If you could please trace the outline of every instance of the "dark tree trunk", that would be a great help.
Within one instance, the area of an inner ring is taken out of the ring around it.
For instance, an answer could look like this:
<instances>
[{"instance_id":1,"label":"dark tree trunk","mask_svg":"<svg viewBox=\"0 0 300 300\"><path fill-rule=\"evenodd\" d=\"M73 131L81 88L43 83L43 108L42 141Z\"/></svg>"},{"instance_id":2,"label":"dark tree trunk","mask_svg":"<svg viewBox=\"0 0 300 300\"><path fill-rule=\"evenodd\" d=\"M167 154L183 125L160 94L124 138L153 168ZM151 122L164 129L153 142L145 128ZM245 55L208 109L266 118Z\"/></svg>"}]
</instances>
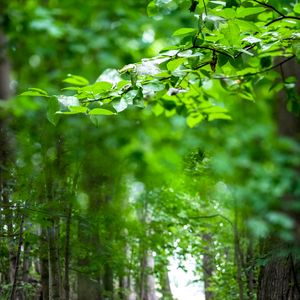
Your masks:
<instances>
[{"instance_id":1,"label":"dark tree trunk","mask_svg":"<svg viewBox=\"0 0 300 300\"><path fill-rule=\"evenodd\" d=\"M90 269L92 266L91 258L87 254L83 254L78 260L78 266L81 268L78 272L77 279L78 299L83 300L91 300L89 299L101 300L103 299L102 294L103 287L100 278L100 272L91 272ZM88 228L88 223L82 222L80 221L78 224L78 239L82 245L83 251L89 251L94 253L95 255L98 254L99 248L99 239L97 235L93 231ZM97 275L94 273L98 273Z\"/></svg>"},{"instance_id":2,"label":"dark tree trunk","mask_svg":"<svg viewBox=\"0 0 300 300\"><path fill-rule=\"evenodd\" d=\"M114 279L113 275L113 271L111 267L107 262L104 266L104 270L103 283L105 297L110 300L113 300L114 296L114 284L113 279Z\"/></svg>"},{"instance_id":3,"label":"dark tree trunk","mask_svg":"<svg viewBox=\"0 0 300 300\"><path fill-rule=\"evenodd\" d=\"M275 236L271 237L269 243L271 246L267 250L272 253L272 257L264 268L262 268L260 276L258 292L258 300L275 300L279 299L288 300L293 300L300 299L300 292L299 283L300 271L299 258L298 260L291 254L287 256L282 256L275 252L276 246L280 252L280 250L286 250L290 247L299 247L300 241L299 233L300 219L299 212L292 211L288 211L284 208L290 205L285 202L296 201L296 197L292 195L285 195L282 205L282 210L290 216L295 221L294 242L288 246L286 242L278 241ZM299 140L300 128L300 117L294 115L287 110L287 104L288 100L285 92L281 92L279 96L277 108L277 115L278 131L281 136L285 136ZM288 76L295 76L297 79L297 85L296 87L298 95L300 94L300 69L295 60L292 60L287 63L278 71L281 73L283 82Z\"/></svg>"},{"instance_id":4,"label":"dark tree trunk","mask_svg":"<svg viewBox=\"0 0 300 300\"><path fill-rule=\"evenodd\" d=\"M70 256L70 232L71 222L72 210L72 206L70 203L68 210L68 212L66 224L66 232L65 251L65 263L64 280L64 284L65 300L69 300L70 298L70 289L69 276Z\"/></svg>"},{"instance_id":5,"label":"dark tree trunk","mask_svg":"<svg viewBox=\"0 0 300 300\"><path fill-rule=\"evenodd\" d=\"M244 300L244 293L243 274L243 255L240 243L240 240L238 228L238 211L236 206L235 208L235 217L233 226L234 234L234 257L237 270L236 279L237 277L237 282L239 290L239 300Z\"/></svg>"},{"instance_id":6,"label":"dark tree trunk","mask_svg":"<svg viewBox=\"0 0 300 300\"><path fill-rule=\"evenodd\" d=\"M6 51L6 44L7 42L4 34L1 30L1 27L0 29L0 100L7 100L11 96L10 83L10 66L8 58L5 49Z\"/></svg>"},{"instance_id":7,"label":"dark tree trunk","mask_svg":"<svg viewBox=\"0 0 300 300\"><path fill-rule=\"evenodd\" d=\"M50 290L51 299L54 300L60 300L61 298L61 287L60 268L59 263L58 242L58 223L54 218L50 227L48 227L48 242L49 252L50 274L50 279L51 283Z\"/></svg>"},{"instance_id":8,"label":"dark tree trunk","mask_svg":"<svg viewBox=\"0 0 300 300\"><path fill-rule=\"evenodd\" d=\"M42 228L40 238L40 265L41 285L41 291L40 300L49 300L49 266L47 240L46 242L47 233L46 229Z\"/></svg>"},{"instance_id":9,"label":"dark tree trunk","mask_svg":"<svg viewBox=\"0 0 300 300\"><path fill-rule=\"evenodd\" d=\"M255 279L253 267L254 250L253 245L253 241L251 237L249 237L249 242L247 250L246 263L247 268L244 268L245 274L245 276L247 280L247 290L248 300L254 300L255 298L255 292L254 294L255 288Z\"/></svg>"},{"instance_id":10,"label":"dark tree trunk","mask_svg":"<svg viewBox=\"0 0 300 300\"><path fill-rule=\"evenodd\" d=\"M20 265L21 249L23 242L23 229L24 217L22 214L21 219L19 233L18 249L17 249L15 266L15 270L13 279L12 283L12 287L11 291L10 300L14 300L16 292L18 280L18 274Z\"/></svg>"},{"instance_id":11,"label":"dark tree trunk","mask_svg":"<svg viewBox=\"0 0 300 300\"><path fill-rule=\"evenodd\" d=\"M206 300L212 300L214 295L212 291L211 290L211 281L213 277L214 267L214 260L210 252L210 248L214 245L212 245L212 239L211 235L206 233L206 234L201 235L204 241L207 246L204 248L202 264L204 285L205 297Z\"/></svg>"},{"instance_id":12,"label":"dark tree trunk","mask_svg":"<svg viewBox=\"0 0 300 300\"><path fill-rule=\"evenodd\" d=\"M263 270L261 276L258 298L260 300L274 300L278 299L291 300L300 300L300 292L298 282L297 284L296 271L297 268L291 254L287 257L273 257Z\"/></svg>"},{"instance_id":13,"label":"dark tree trunk","mask_svg":"<svg viewBox=\"0 0 300 300\"><path fill-rule=\"evenodd\" d=\"M16 244L15 242L12 222L13 218L13 210L10 202L11 184L10 185L11 179L10 169L13 156L12 149L12 135L9 130L6 117L1 112L0 117L0 206L2 215L0 216L2 225L1 228L7 227L2 232L9 238L8 247L9 256L8 254L9 263L8 261L9 268L5 270L1 270L2 276L3 278L7 278L8 282L4 282L2 284L13 283L15 273L16 257ZM7 41L4 33L0 27L0 101L8 100L11 95L10 84L10 66L6 50Z\"/></svg>"}]
</instances>

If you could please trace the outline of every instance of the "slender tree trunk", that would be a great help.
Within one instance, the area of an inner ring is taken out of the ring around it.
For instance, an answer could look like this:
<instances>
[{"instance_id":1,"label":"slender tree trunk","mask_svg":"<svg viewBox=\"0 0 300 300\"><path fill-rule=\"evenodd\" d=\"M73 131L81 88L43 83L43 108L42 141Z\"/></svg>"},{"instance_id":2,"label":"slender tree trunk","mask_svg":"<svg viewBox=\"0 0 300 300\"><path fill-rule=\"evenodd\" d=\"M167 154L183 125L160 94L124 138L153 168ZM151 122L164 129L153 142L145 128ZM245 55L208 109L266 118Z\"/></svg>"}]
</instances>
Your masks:
<instances>
[{"instance_id":1,"label":"slender tree trunk","mask_svg":"<svg viewBox=\"0 0 300 300\"><path fill-rule=\"evenodd\" d=\"M162 271L160 283L162 296L164 300L173 300L173 297L171 289L167 266L165 266L163 271Z\"/></svg>"},{"instance_id":2,"label":"slender tree trunk","mask_svg":"<svg viewBox=\"0 0 300 300\"><path fill-rule=\"evenodd\" d=\"M244 300L244 292L243 275L242 277L243 271L243 260L242 253L240 245L240 241L238 229L238 214L237 207L235 207L235 217L233 226L234 236L234 255L237 272L236 277L237 275L237 282L239 289L239 300Z\"/></svg>"},{"instance_id":3,"label":"slender tree trunk","mask_svg":"<svg viewBox=\"0 0 300 300\"><path fill-rule=\"evenodd\" d=\"M28 242L25 242L23 247L24 247L23 255L22 276L22 281L26 283L30 282L29 281L29 277L30 261L29 257L30 253L30 246Z\"/></svg>"},{"instance_id":4,"label":"slender tree trunk","mask_svg":"<svg viewBox=\"0 0 300 300\"><path fill-rule=\"evenodd\" d=\"M10 84L10 64L7 56L6 49L6 42L7 44L6 38L4 32L3 32L0 27L0 100L5 100L9 99L11 95Z\"/></svg>"},{"instance_id":5,"label":"slender tree trunk","mask_svg":"<svg viewBox=\"0 0 300 300\"><path fill-rule=\"evenodd\" d=\"M104 266L104 271L103 282L104 292L106 299L113 300L114 296L114 281L113 283L114 276L113 271L111 267L107 262Z\"/></svg>"},{"instance_id":6,"label":"slender tree trunk","mask_svg":"<svg viewBox=\"0 0 300 300\"><path fill-rule=\"evenodd\" d=\"M40 259L39 257L40 263L41 284L41 293L40 300L49 300L49 267L48 250L46 236L47 238L47 233L46 229L42 227L41 231L40 242Z\"/></svg>"},{"instance_id":7,"label":"slender tree trunk","mask_svg":"<svg viewBox=\"0 0 300 300\"><path fill-rule=\"evenodd\" d=\"M12 283L12 287L10 296L10 300L14 300L15 298L16 291L17 287L18 274L20 263L21 252L21 248L23 243L23 231L24 217L22 214L21 219L19 233L18 249L17 250L16 257L15 270L14 277Z\"/></svg>"},{"instance_id":8,"label":"slender tree trunk","mask_svg":"<svg viewBox=\"0 0 300 300\"><path fill-rule=\"evenodd\" d=\"M60 270L59 263L58 242L58 221L53 218L51 221L52 223L50 227L48 227L48 242L49 252L50 274L50 279L51 283L50 294L51 300L60 300L61 298L61 285Z\"/></svg>"},{"instance_id":9,"label":"slender tree trunk","mask_svg":"<svg viewBox=\"0 0 300 300\"><path fill-rule=\"evenodd\" d=\"M30 256L30 246L28 242L24 242L23 245L23 253L22 272L22 278L23 284L29 283L29 279L30 261L31 261ZM22 289L20 292L20 300L26 300L28 297L26 293L27 292L26 289ZM25 229L24 227L24 231L26 231L26 227ZM25 225L23 226L25 227Z\"/></svg>"},{"instance_id":10,"label":"slender tree trunk","mask_svg":"<svg viewBox=\"0 0 300 300\"><path fill-rule=\"evenodd\" d=\"M248 300L254 300L255 295L254 292L255 288L254 284L255 280L254 280L253 261L254 255L253 244L253 240L250 236L249 241L249 242L247 250L247 259L246 263L247 267L247 270L245 270L245 274L247 279L247 290Z\"/></svg>"},{"instance_id":11,"label":"slender tree trunk","mask_svg":"<svg viewBox=\"0 0 300 300\"><path fill-rule=\"evenodd\" d=\"M206 234L201 235L204 241L207 245L204 250L203 257L203 274L205 295L205 299L208 300L212 300L214 295L211 289L211 281L213 277L214 267L213 257L211 256L210 251L210 247L212 247L212 239L211 235L206 233Z\"/></svg>"},{"instance_id":12,"label":"slender tree trunk","mask_svg":"<svg viewBox=\"0 0 300 300\"><path fill-rule=\"evenodd\" d=\"M157 300L157 298L155 292L155 278L153 273L154 271L154 258L152 252L149 250L145 250L147 251L144 251L141 263L141 291L140 296L141 294L141 300Z\"/></svg>"},{"instance_id":13,"label":"slender tree trunk","mask_svg":"<svg viewBox=\"0 0 300 300\"><path fill-rule=\"evenodd\" d=\"M65 263L64 280L64 284L65 300L69 300L70 298L70 289L69 276L70 256L70 232L71 222L72 210L72 206L70 203L68 210L67 218L66 223L66 232L65 251Z\"/></svg>"},{"instance_id":14,"label":"slender tree trunk","mask_svg":"<svg viewBox=\"0 0 300 300\"><path fill-rule=\"evenodd\" d=\"M13 227L12 223L13 217L13 212L9 197L11 191L10 180L11 182L10 167L12 159L12 136L9 131L6 117L1 114L0 117L0 205L1 213L3 213L2 226L5 225L6 229L4 232L9 238L8 245L9 270L2 270L1 274L3 271L8 274L3 274L3 278L8 278L10 283L12 283L14 279L16 258L15 245L15 241L13 235ZM6 51L7 45L5 34L0 27L0 101L8 100L11 96L10 83L10 65Z\"/></svg>"}]
</instances>

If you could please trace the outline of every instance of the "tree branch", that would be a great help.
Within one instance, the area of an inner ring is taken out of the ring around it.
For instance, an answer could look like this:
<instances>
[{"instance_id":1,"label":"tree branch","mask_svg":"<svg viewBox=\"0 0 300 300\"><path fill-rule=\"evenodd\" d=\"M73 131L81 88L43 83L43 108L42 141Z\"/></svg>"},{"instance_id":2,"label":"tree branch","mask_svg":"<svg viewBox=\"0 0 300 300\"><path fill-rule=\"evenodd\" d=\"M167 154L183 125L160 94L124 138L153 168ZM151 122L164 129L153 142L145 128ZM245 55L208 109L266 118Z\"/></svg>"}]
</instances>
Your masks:
<instances>
[{"instance_id":1,"label":"tree branch","mask_svg":"<svg viewBox=\"0 0 300 300\"><path fill-rule=\"evenodd\" d=\"M285 15L273 6L269 4L262 2L258 0L252 0L255 2L261 5L274 11L281 16L277 18L273 20L272 20L265 25L268 26L278 21L280 21L284 19L289 19L300 20L300 17L294 16L287 16Z\"/></svg>"},{"instance_id":2,"label":"tree branch","mask_svg":"<svg viewBox=\"0 0 300 300\"><path fill-rule=\"evenodd\" d=\"M277 18L273 20L272 20L265 25L268 26L278 21L280 21L284 19L291 19L298 20L299 22L300 18L300 17L292 16L282 16Z\"/></svg>"},{"instance_id":3,"label":"tree branch","mask_svg":"<svg viewBox=\"0 0 300 300\"><path fill-rule=\"evenodd\" d=\"M232 58L233 57L229 54L223 51L207 46L193 46L187 49L183 49L185 50L196 49L205 49L216 52L217 53L222 54L228 57Z\"/></svg>"},{"instance_id":4,"label":"tree branch","mask_svg":"<svg viewBox=\"0 0 300 300\"><path fill-rule=\"evenodd\" d=\"M214 79L224 79L239 78L253 76L267 72L277 68L281 66L292 59L295 58L295 55L292 56L277 64L273 66L266 69L262 70L252 73L248 73L241 75L223 76L216 76L212 78Z\"/></svg>"},{"instance_id":5,"label":"tree branch","mask_svg":"<svg viewBox=\"0 0 300 300\"><path fill-rule=\"evenodd\" d=\"M274 11L280 15L280 16L285 17L285 15L278 10L273 6L269 4L256 0L252 0L255 2L261 5Z\"/></svg>"},{"instance_id":6,"label":"tree branch","mask_svg":"<svg viewBox=\"0 0 300 300\"><path fill-rule=\"evenodd\" d=\"M213 214L215 215L211 215L195 216L189 216L190 219L198 219L213 218L218 217L222 218L228 222L232 227L233 225L232 221L223 215L219 214Z\"/></svg>"}]
</instances>

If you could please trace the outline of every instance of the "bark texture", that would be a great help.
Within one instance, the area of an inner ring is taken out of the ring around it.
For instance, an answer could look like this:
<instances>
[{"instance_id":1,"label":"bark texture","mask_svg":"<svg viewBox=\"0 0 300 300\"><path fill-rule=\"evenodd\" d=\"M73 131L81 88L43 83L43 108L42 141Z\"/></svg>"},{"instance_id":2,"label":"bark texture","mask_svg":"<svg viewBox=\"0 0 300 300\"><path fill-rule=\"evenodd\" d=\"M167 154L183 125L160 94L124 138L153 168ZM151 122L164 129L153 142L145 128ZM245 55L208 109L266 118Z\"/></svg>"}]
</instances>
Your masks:
<instances>
[{"instance_id":1,"label":"bark texture","mask_svg":"<svg viewBox=\"0 0 300 300\"><path fill-rule=\"evenodd\" d=\"M267 265L264 269L262 274L262 278L260 284L259 291L260 291L258 299L261 300L274 300L278 299L291 300L300 300L299 286L295 277L296 273L296 266L293 260L291 255L286 258L279 258L274 257Z\"/></svg>"}]
</instances>

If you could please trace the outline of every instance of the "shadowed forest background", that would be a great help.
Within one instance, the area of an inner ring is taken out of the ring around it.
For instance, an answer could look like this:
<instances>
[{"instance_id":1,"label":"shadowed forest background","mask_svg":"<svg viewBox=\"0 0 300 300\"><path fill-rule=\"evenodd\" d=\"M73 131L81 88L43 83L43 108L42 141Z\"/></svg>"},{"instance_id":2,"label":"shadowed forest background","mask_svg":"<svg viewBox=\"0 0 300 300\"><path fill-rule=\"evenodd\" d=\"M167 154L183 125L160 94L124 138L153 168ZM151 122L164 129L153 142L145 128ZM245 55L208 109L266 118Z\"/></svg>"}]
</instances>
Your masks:
<instances>
[{"instance_id":1,"label":"shadowed forest background","mask_svg":"<svg viewBox=\"0 0 300 300\"><path fill-rule=\"evenodd\" d=\"M300 129L299 110L300 4L296 1L220 1L160 0L152 1L126 0L122 1L40 0L2 0L0 4L0 288L0 299L157 300L192 300L175 293L175 284L170 278L176 276L176 268L186 270L187 262L191 263L191 284L204 291L194 299L217 300L297 300L300 296L299 232L300 190ZM69 85L87 86L98 78L107 85L110 93L115 79L119 76L117 70L125 76L120 102L100 103L112 111L102 110L99 115L88 112L83 99L76 109L66 102L69 98L59 96L60 108L52 98L41 98L43 90L55 95L63 93L70 98L74 90ZM129 65L155 56L165 48L176 53L158 63L165 69L156 79L156 64ZM22 96L17 96L33 86L42 90L29 90ZM189 107L194 104L200 102L195 111ZM139 66L148 69L134 73ZM134 77L146 75L143 82ZM129 83L131 97L125 88ZM243 37L238 46L235 41Z\"/></svg>"}]
</instances>

